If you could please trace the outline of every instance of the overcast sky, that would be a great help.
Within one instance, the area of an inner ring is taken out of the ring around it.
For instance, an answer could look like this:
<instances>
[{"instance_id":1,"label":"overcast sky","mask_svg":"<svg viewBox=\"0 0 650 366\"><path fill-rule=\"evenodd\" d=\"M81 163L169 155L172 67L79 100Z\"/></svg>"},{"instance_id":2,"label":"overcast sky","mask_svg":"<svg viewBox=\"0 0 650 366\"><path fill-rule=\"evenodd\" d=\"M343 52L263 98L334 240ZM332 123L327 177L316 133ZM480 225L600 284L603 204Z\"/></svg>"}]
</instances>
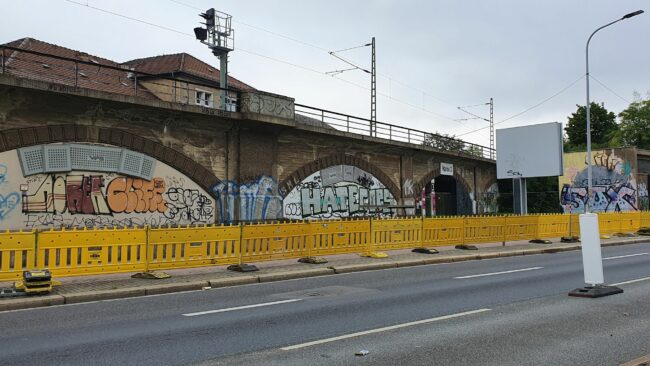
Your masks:
<instances>
[{"instance_id":1,"label":"overcast sky","mask_svg":"<svg viewBox=\"0 0 650 366\"><path fill-rule=\"evenodd\" d=\"M496 123L505 120L547 99L585 75L585 43L590 33L598 27L648 5L644 0L469 0L425 1L257 0L253 1L155 0L74 0L78 5L66 0L3 0L0 43L30 37L121 62L147 56L185 52L218 66L218 60L190 34L201 20L198 9L214 8L232 15L236 49L230 57L230 74L259 89L293 97L299 103L348 114L369 118L370 76L358 70L337 75L347 83L323 73L349 67L326 52L361 45L376 37L378 81L378 120L411 128L457 135L468 141L489 145L489 129L469 134L465 133L488 125L482 120L455 121L467 117L456 107L484 103L494 98ZM650 17L650 12L616 24L598 33L590 44L590 65L593 78L591 89L592 100L617 113L626 108L636 90L644 96L650 88L650 47ZM564 122L578 104L585 105L585 82L583 78L553 99L528 112L499 124L497 128L555 121ZM370 47L345 52L340 54L366 68L370 68ZM92 6L177 30L185 34L162 29L98 11ZM478 106L468 110L488 118L488 106Z\"/></svg>"}]
</instances>

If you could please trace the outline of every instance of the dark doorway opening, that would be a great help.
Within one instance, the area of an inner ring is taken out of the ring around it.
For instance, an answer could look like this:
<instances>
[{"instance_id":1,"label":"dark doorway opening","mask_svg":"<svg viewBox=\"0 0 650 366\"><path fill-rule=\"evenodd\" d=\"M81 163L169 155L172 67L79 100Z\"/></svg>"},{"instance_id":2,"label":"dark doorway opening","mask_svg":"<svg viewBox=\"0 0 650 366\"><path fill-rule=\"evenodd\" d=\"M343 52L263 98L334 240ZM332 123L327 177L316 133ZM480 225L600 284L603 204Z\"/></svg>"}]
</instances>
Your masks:
<instances>
[{"instance_id":1,"label":"dark doorway opening","mask_svg":"<svg viewBox=\"0 0 650 366\"><path fill-rule=\"evenodd\" d=\"M457 180L451 176L442 175L435 177L433 186L431 183L427 184L425 188L426 201L426 216L430 217L434 215L439 216L458 215L457 198ZM432 198L432 187L435 194L435 204Z\"/></svg>"}]
</instances>

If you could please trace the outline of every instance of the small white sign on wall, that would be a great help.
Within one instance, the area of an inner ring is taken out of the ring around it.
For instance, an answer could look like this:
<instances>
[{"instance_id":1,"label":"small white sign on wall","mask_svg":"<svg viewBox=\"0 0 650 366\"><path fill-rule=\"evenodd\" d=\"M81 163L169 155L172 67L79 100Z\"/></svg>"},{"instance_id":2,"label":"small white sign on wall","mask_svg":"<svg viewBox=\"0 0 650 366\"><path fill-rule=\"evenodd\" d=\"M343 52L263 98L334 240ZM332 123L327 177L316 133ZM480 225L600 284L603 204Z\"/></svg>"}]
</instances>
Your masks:
<instances>
[{"instance_id":1,"label":"small white sign on wall","mask_svg":"<svg viewBox=\"0 0 650 366\"><path fill-rule=\"evenodd\" d=\"M453 168L454 170L453 164L447 163L440 163L440 174L443 175L453 176Z\"/></svg>"}]
</instances>

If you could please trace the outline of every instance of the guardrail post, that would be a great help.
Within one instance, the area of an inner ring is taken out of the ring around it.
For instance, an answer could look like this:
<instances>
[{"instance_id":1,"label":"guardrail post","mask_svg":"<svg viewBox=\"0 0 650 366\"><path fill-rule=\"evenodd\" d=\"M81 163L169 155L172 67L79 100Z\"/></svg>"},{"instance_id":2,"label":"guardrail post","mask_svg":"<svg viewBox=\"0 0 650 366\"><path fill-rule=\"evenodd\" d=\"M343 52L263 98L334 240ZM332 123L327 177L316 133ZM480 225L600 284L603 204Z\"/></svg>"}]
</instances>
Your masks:
<instances>
[{"instance_id":1,"label":"guardrail post","mask_svg":"<svg viewBox=\"0 0 650 366\"><path fill-rule=\"evenodd\" d=\"M2 50L2 54L1 58L2 57L1 61L2 67L2 72L4 75L5 71L5 49L3 46Z\"/></svg>"},{"instance_id":2,"label":"guardrail post","mask_svg":"<svg viewBox=\"0 0 650 366\"><path fill-rule=\"evenodd\" d=\"M239 236L239 245L238 264L240 265L242 264L242 260L243 244L243 224L241 221L238 223L240 231Z\"/></svg>"},{"instance_id":3,"label":"guardrail post","mask_svg":"<svg viewBox=\"0 0 650 366\"><path fill-rule=\"evenodd\" d=\"M407 142L410 143L410 129L407 129Z\"/></svg>"},{"instance_id":4,"label":"guardrail post","mask_svg":"<svg viewBox=\"0 0 650 366\"><path fill-rule=\"evenodd\" d=\"M392 125L389 125L389 140L392 140Z\"/></svg>"},{"instance_id":5,"label":"guardrail post","mask_svg":"<svg viewBox=\"0 0 650 366\"><path fill-rule=\"evenodd\" d=\"M350 115L346 116L347 122L347 131L349 134L350 130L350 116L348 116Z\"/></svg>"}]
</instances>

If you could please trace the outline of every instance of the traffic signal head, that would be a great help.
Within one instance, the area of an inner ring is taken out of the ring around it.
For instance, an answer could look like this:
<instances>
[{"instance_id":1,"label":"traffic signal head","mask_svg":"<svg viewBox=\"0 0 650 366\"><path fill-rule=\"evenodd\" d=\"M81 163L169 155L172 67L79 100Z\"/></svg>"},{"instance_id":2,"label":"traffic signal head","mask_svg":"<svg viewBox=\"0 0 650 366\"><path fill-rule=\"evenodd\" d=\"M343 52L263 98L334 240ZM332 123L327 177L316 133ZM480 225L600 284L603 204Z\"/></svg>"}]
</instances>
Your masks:
<instances>
[{"instance_id":1,"label":"traffic signal head","mask_svg":"<svg viewBox=\"0 0 650 366\"><path fill-rule=\"evenodd\" d=\"M215 25L215 8L210 8L212 9L208 9L205 13L201 13L200 16L204 18L207 22L205 23L208 28L216 26Z\"/></svg>"},{"instance_id":2,"label":"traffic signal head","mask_svg":"<svg viewBox=\"0 0 650 366\"><path fill-rule=\"evenodd\" d=\"M207 40L208 31L204 28L198 27L193 29L197 40L202 41L202 42Z\"/></svg>"}]
</instances>

